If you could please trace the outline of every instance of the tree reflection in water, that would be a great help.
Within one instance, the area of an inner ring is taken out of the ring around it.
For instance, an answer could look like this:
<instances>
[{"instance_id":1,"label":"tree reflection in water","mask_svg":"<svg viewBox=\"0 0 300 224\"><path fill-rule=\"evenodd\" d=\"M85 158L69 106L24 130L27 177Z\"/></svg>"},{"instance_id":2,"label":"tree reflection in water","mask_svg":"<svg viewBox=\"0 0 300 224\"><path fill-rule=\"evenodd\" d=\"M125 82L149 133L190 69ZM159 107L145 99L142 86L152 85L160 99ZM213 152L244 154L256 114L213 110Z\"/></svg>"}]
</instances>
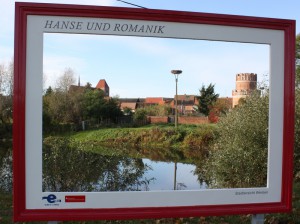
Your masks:
<instances>
[{"instance_id":1,"label":"tree reflection in water","mask_svg":"<svg viewBox=\"0 0 300 224\"><path fill-rule=\"evenodd\" d=\"M148 190L149 181L154 180L154 178L148 179L142 179L145 172L146 172L152 168L144 164L142 159L131 158L120 156L106 156L95 153L82 150L82 146L79 145L66 138L49 137L44 139L43 150L43 191L64 192L76 191L80 192L91 191L135 191Z\"/></svg>"}]
</instances>

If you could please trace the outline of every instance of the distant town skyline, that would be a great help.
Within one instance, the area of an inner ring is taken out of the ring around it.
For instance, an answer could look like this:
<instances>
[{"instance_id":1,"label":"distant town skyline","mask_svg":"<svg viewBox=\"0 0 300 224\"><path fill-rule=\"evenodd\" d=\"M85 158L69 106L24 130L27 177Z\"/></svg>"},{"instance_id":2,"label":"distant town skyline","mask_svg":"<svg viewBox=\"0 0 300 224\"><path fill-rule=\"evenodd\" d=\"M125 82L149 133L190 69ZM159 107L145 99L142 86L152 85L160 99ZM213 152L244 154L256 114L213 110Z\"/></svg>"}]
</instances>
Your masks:
<instances>
[{"instance_id":1,"label":"distant town skyline","mask_svg":"<svg viewBox=\"0 0 300 224\"><path fill-rule=\"evenodd\" d=\"M233 43L227 42L162 38L115 36L68 34L44 34L44 63L45 86L55 86L55 81L67 67L74 70L76 80L80 75L80 81L83 86L88 82L95 86L100 79L105 79L110 87L111 96L118 96L123 98L140 97L173 97L175 93L175 79L170 70L179 69L184 72L179 76L178 89L178 94L187 94L198 95L202 85L208 86L210 83L215 84L215 92L224 97L229 97L235 86L235 76L239 73L256 73L258 77L258 82L262 81L264 75L269 75L269 46L260 44Z\"/></svg>"}]
</instances>

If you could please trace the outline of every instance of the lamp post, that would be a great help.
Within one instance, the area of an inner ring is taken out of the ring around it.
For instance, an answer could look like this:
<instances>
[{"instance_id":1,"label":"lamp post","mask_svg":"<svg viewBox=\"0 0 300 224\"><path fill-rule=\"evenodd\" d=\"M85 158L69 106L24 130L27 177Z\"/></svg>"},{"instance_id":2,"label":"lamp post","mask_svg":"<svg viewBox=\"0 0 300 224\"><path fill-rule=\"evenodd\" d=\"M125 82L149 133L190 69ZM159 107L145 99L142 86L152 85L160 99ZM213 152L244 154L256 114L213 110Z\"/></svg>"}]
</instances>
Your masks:
<instances>
[{"instance_id":1,"label":"lamp post","mask_svg":"<svg viewBox=\"0 0 300 224\"><path fill-rule=\"evenodd\" d=\"M178 106L178 96L177 92L178 78L179 74L183 73L182 72L182 70L171 70L171 73L174 74L175 78L176 88L175 103L175 127L177 130L178 122L178 110L177 112Z\"/></svg>"},{"instance_id":2,"label":"lamp post","mask_svg":"<svg viewBox=\"0 0 300 224\"><path fill-rule=\"evenodd\" d=\"M180 73L181 75L182 71L180 70L171 70L171 73L174 74L175 78L176 87L175 102L175 127L177 130L178 122L178 110L177 112L178 106L178 96L177 91L178 77ZM175 162L174 165L174 190L176 190L176 185L177 179L176 181L177 173L177 162Z\"/></svg>"}]
</instances>

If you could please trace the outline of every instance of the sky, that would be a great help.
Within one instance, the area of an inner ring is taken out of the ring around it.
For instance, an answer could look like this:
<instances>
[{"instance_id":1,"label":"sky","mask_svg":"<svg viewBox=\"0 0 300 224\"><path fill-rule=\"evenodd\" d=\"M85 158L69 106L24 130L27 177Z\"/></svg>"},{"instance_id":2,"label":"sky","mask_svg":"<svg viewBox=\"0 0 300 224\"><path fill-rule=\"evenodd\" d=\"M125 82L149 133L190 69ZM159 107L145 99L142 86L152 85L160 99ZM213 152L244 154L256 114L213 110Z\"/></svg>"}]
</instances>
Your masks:
<instances>
[{"instance_id":1,"label":"sky","mask_svg":"<svg viewBox=\"0 0 300 224\"><path fill-rule=\"evenodd\" d=\"M110 95L124 98L143 97L173 97L175 93L175 80L170 71L178 68L184 72L179 76L178 89L178 94L198 94L202 85L215 84L215 91L225 97L231 97L231 92L235 87L235 74L240 73L257 73L260 83L269 73L269 46L258 44L231 43L207 41L160 38L88 35L44 34L44 43L43 70L45 77L45 86L55 86L55 81L63 72L65 68L72 68L75 73L76 83L79 76L81 85L85 85L87 81L95 86L100 79L105 79L110 87ZM187 1L171 0L128 0L128 2L152 9L161 9L250 16L275 18L292 19L300 22L300 0L246 0L242 1L238 0L191 0ZM0 10L0 64L6 64L13 59L14 11L14 1L8 0L2 0ZM133 6L114 0L78 0L68 1L64 0L40 1L31 0L30 2L55 3L107 6L129 7ZM296 24L296 32L300 33L300 25Z\"/></svg>"}]
</instances>

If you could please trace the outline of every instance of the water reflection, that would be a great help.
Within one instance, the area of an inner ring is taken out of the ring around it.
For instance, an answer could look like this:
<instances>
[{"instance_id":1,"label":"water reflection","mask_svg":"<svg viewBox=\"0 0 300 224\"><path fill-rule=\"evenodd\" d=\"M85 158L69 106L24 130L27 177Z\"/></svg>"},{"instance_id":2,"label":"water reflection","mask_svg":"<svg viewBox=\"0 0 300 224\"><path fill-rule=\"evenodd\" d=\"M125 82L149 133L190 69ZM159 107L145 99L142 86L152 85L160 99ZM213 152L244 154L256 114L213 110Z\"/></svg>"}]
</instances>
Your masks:
<instances>
[{"instance_id":1,"label":"water reflection","mask_svg":"<svg viewBox=\"0 0 300 224\"><path fill-rule=\"evenodd\" d=\"M174 170L174 163L168 162L156 162L149 159L135 158L119 155L104 155L98 152L89 151L85 146L83 151L80 145L75 146L73 142L65 138L57 138L51 137L44 140L43 153L43 191L61 192L76 191L80 192L89 191L136 191L169 190L173 190ZM196 166L177 162L178 170L176 176L177 180L176 185L176 190L182 190L199 189L203 187L198 180L198 176L194 175ZM105 152L110 149L103 149ZM111 152L106 154L115 154Z\"/></svg>"},{"instance_id":2,"label":"water reflection","mask_svg":"<svg viewBox=\"0 0 300 224\"><path fill-rule=\"evenodd\" d=\"M88 191L122 191L143 190L145 183L143 179L143 174L151 168L146 165L144 165L141 159L136 159L118 156L116 157L103 155L74 148L67 139L54 139L55 144L48 139L44 144L43 155L43 191L65 192L72 191L77 191L81 192Z\"/></svg>"},{"instance_id":3,"label":"water reflection","mask_svg":"<svg viewBox=\"0 0 300 224\"><path fill-rule=\"evenodd\" d=\"M173 162L152 161L148 159L143 159L144 163L152 167L152 170L148 171L145 175L147 177L155 176L155 180L148 185L151 190L170 190L174 189L174 179L176 174L176 178L175 189L178 190L188 190L203 189L208 187L203 182L202 184L198 181L198 177L195 173L196 166L192 164L176 163L177 167L177 171L175 174L174 169L175 163Z\"/></svg>"}]
</instances>

